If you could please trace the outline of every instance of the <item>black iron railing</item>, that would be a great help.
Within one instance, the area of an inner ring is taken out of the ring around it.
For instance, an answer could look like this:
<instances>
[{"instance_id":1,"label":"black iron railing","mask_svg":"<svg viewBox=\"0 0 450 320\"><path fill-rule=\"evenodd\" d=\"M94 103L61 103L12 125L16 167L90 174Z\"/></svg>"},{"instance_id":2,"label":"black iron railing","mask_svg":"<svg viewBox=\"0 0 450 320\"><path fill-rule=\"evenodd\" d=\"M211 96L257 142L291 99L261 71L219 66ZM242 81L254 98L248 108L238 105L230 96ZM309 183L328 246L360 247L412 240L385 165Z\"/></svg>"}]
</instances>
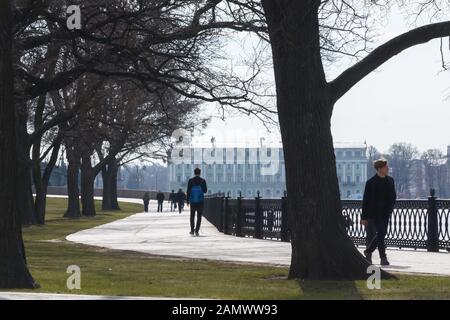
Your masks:
<instances>
[{"instance_id":1,"label":"black iron railing","mask_svg":"<svg viewBox=\"0 0 450 320\"><path fill-rule=\"evenodd\" d=\"M206 197L205 202L204 216L223 233L242 237L246 236L261 239L273 239L286 241L290 239L287 220L287 196L277 199L263 199L258 196L254 198L244 198L240 197L233 199L222 194L217 194ZM429 251L436 251L450 248L450 200L437 199L433 194L426 200L397 200L390 221L386 238L386 246L417 249L423 248ZM361 225L362 200L342 200L342 213L345 219L348 233L356 245L366 245L366 232L365 227Z\"/></svg>"}]
</instances>

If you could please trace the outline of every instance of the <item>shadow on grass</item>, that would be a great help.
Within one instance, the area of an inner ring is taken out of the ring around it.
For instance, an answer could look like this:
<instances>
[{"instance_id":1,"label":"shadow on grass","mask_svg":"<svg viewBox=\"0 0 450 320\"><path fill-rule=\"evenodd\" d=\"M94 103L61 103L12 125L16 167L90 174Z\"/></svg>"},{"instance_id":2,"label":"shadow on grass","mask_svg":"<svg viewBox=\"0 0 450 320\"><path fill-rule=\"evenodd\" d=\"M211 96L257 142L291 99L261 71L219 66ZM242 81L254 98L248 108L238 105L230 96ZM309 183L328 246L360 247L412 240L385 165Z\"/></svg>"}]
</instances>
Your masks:
<instances>
[{"instance_id":1,"label":"shadow on grass","mask_svg":"<svg viewBox=\"0 0 450 320\"><path fill-rule=\"evenodd\" d=\"M329 300L327 299L338 300L359 300L363 298L356 285L355 281L298 281L299 285L304 294L302 298L313 300L318 299L322 299Z\"/></svg>"}]
</instances>

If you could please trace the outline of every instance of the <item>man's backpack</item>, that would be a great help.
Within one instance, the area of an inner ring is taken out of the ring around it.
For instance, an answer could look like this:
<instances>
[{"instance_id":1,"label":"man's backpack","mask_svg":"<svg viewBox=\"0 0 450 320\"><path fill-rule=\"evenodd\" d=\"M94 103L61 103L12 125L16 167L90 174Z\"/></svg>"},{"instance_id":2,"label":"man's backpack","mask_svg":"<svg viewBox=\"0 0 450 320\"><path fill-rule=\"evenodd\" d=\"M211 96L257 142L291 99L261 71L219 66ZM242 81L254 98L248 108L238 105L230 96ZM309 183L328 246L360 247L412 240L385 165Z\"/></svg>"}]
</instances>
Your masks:
<instances>
[{"instance_id":1,"label":"man's backpack","mask_svg":"<svg viewBox=\"0 0 450 320\"><path fill-rule=\"evenodd\" d=\"M194 185L196 186L192 186L190 196L190 200L189 198L190 203L198 203L203 202L204 198L204 194L201 185Z\"/></svg>"}]
</instances>

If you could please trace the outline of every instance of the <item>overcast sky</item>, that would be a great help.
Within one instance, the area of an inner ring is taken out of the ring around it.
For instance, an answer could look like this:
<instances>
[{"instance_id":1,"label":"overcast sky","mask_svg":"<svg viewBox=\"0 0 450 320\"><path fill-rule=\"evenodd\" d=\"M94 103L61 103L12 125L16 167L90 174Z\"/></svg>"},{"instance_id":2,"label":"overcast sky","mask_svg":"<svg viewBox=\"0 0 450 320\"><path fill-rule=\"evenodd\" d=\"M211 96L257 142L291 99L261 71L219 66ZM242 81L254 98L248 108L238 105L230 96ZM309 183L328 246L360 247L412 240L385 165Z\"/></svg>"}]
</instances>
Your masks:
<instances>
[{"instance_id":1,"label":"overcast sky","mask_svg":"<svg viewBox=\"0 0 450 320\"><path fill-rule=\"evenodd\" d=\"M384 153L393 142L407 142L416 145L421 151L431 148L440 148L443 152L450 143L450 71L442 72L439 47L440 41L435 40L425 44L410 48L386 63L359 83L336 104L332 120L332 131L335 142L362 142L367 141L368 145L374 145ZM208 139L213 135L220 144L224 138L228 141L250 141L256 144L261 137L274 141L279 141L278 135L267 133L258 120L245 117L229 117L226 122L214 120L205 132L204 138ZM381 36L376 44L380 44L409 29L403 17L394 12L386 26L379 29ZM337 74L344 68L349 66L348 62L342 62L328 70L329 74ZM446 56L450 61L449 38L443 40Z\"/></svg>"}]
</instances>

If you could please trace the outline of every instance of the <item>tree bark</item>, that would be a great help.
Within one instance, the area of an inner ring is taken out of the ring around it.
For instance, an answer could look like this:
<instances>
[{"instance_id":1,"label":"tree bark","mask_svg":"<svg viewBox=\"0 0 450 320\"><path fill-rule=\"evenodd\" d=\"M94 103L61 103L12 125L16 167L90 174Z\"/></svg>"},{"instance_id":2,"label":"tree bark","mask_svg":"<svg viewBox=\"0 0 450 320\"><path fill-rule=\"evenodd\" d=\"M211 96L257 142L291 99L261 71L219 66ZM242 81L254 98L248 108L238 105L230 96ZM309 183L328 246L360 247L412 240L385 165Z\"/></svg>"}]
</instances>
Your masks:
<instances>
[{"instance_id":1,"label":"tree bark","mask_svg":"<svg viewBox=\"0 0 450 320\"><path fill-rule=\"evenodd\" d=\"M80 202L79 180L80 162L79 156L77 154L71 147L66 145L66 156L68 161L67 176L68 205L68 207L64 216L68 218L77 218L81 217Z\"/></svg>"},{"instance_id":2,"label":"tree bark","mask_svg":"<svg viewBox=\"0 0 450 320\"><path fill-rule=\"evenodd\" d=\"M94 216L96 215L94 195L94 183L96 174L91 165L90 156L82 156L81 173L81 192L82 214L84 216Z\"/></svg>"},{"instance_id":3,"label":"tree bark","mask_svg":"<svg viewBox=\"0 0 450 320\"><path fill-rule=\"evenodd\" d=\"M0 1L0 121L0 242L0 288L35 288L36 285L27 267L23 242L21 232L21 218L16 199L16 193L18 189L17 177L18 171L17 161L16 128L16 117L14 105L14 76L12 58L12 46L13 42L11 4L8 0Z\"/></svg>"},{"instance_id":4,"label":"tree bark","mask_svg":"<svg viewBox=\"0 0 450 320\"><path fill-rule=\"evenodd\" d=\"M117 179L118 169L117 160L113 156L108 162L102 169L103 189L102 210L120 210L117 197Z\"/></svg>"},{"instance_id":5,"label":"tree bark","mask_svg":"<svg viewBox=\"0 0 450 320\"><path fill-rule=\"evenodd\" d=\"M34 164L33 171L33 178L36 192L35 203L34 202L37 221L37 223L42 225L45 224L46 201L48 186L50 180L51 174L55 166L58 159L58 156L61 145L61 137L62 136L58 135L53 142L53 149L48 163L47 163L43 173L41 171L39 158L40 156L40 140L34 144L33 149L33 160Z\"/></svg>"},{"instance_id":6,"label":"tree bark","mask_svg":"<svg viewBox=\"0 0 450 320\"><path fill-rule=\"evenodd\" d=\"M33 167L33 178L35 189L35 197L34 208L36 215L36 220L37 224L41 225L45 225L45 214L46 200L47 188L42 181L40 165L38 164Z\"/></svg>"},{"instance_id":7,"label":"tree bark","mask_svg":"<svg viewBox=\"0 0 450 320\"><path fill-rule=\"evenodd\" d=\"M31 170L29 166L24 164L19 161L18 164L18 173L17 175L18 191L16 195L18 205L18 209L20 213L21 218L21 222L23 226L28 226L33 225L37 223L33 202L33 195L31 174Z\"/></svg>"},{"instance_id":8,"label":"tree bark","mask_svg":"<svg viewBox=\"0 0 450 320\"><path fill-rule=\"evenodd\" d=\"M31 170L30 147L27 130L27 115L26 106L22 105L16 105L17 134L18 170L17 180L19 185L19 190L16 196L21 217L22 225L27 226L36 224L36 217L34 209L34 203L32 187Z\"/></svg>"},{"instance_id":9,"label":"tree bark","mask_svg":"<svg viewBox=\"0 0 450 320\"><path fill-rule=\"evenodd\" d=\"M331 119L333 104L326 81L320 52L318 11L320 0L301 1L263 0L263 4L267 20L272 47L277 94L279 120L283 144L286 172L286 180L288 196L288 219L291 232L292 256L289 278L294 278L318 280L331 279L368 279L367 268L369 264L354 246L345 229L339 193L331 128Z\"/></svg>"}]
</instances>

